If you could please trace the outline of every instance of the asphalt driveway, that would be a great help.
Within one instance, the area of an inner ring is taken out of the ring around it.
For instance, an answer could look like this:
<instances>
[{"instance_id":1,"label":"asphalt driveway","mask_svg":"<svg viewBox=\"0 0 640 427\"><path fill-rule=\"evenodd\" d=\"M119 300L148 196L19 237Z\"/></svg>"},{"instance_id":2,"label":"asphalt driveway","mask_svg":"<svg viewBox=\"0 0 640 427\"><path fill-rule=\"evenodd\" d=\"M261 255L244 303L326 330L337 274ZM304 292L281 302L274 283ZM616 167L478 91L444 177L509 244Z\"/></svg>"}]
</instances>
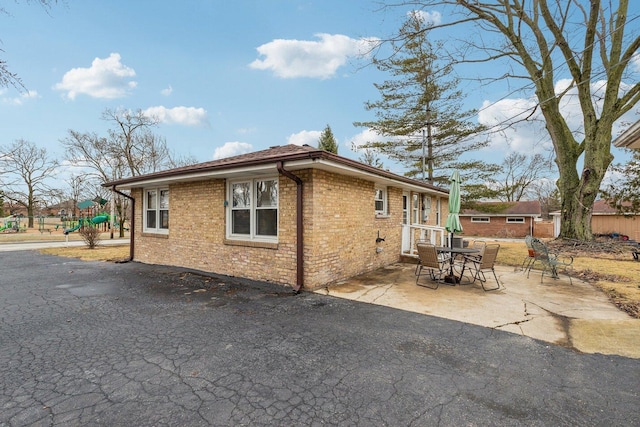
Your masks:
<instances>
[{"instance_id":1,"label":"asphalt driveway","mask_svg":"<svg viewBox=\"0 0 640 427\"><path fill-rule=\"evenodd\" d=\"M280 286L222 277L205 276L187 270L134 263L120 264L80 261L28 252L2 252L0 256L0 426L47 425L182 425L417 425L527 425L640 425L640 360L616 356L579 353L527 337L397 309L309 293L294 295Z\"/></svg>"}]
</instances>

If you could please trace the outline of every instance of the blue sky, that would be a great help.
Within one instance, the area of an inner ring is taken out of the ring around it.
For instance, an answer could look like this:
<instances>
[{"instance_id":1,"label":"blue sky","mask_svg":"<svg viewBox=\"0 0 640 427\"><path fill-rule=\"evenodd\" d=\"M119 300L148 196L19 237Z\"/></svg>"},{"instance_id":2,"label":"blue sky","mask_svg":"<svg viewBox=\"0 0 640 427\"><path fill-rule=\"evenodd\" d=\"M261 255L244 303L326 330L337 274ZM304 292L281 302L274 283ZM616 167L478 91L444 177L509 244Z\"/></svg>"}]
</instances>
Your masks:
<instances>
[{"instance_id":1,"label":"blue sky","mask_svg":"<svg viewBox=\"0 0 640 427\"><path fill-rule=\"evenodd\" d=\"M156 115L162 122L154 132L165 137L171 150L203 161L290 143L316 145L320 133L328 123L340 145L339 154L356 159L361 154L350 150L351 143L363 143L368 130L354 127L353 122L373 119L372 113L365 110L364 102L377 99L379 94L372 84L390 78L371 67L359 54L369 38L384 38L394 33L405 19L408 7L381 11L375 0L188 0L182 1L68 0L46 11L36 4L8 3L9 16L0 15L1 54L29 91L20 93L12 88L0 89L0 114L2 126L1 146L23 138L61 157L64 152L59 141L67 136L68 129L105 135L109 124L99 118L106 108L142 109ZM465 101L466 108L488 107L475 119L486 123L496 122L530 100L522 93L502 99L514 88L505 87L479 88L467 84L463 88L471 94ZM537 126L522 126L507 136L494 135L491 147L478 155L494 161L511 150L531 152L544 145L545 136ZM630 17L639 15L637 2L632 2ZM434 9L432 19L446 19ZM640 59L635 74L640 77ZM627 118L638 119L637 111Z\"/></svg>"}]
</instances>

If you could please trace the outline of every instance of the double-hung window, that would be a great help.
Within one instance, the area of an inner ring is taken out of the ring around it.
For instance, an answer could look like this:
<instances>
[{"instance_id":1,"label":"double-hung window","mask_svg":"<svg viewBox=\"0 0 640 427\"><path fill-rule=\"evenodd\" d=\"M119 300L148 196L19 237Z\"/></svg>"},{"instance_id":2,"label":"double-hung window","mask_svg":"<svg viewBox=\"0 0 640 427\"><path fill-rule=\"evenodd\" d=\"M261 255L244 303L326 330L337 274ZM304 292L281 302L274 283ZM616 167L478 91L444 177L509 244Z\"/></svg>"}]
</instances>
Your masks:
<instances>
[{"instance_id":1,"label":"double-hung window","mask_svg":"<svg viewBox=\"0 0 640 427\"><path fill-rule=\"evenodd\" d=\"M168 234L169 226L169 189L167 188L144 189L144 231L152 233Z\"/></svg>"},{"instance_id":2,"label":"double-hung window","mask_svg":"<svg viewBox=\"0 0 640 427\"><path fill-rule=\"evenodd\" d=\"M228 218L228 237L250 240L277 241L278 229L278 178L269 178L267 179L252 179L229 182L229 199L231 203Z\"/></svg>"},{"instance_id":3,"label":"double-hung window","mask_svg":"<svg viewBox=\"0 0 640 427\"><path fill-rule=\"evenodd\" d=\"M374 202L375 208L375 215L387 215L387 195L386 188L376 187L375 190Z\"/></svg>"}]
</instances>

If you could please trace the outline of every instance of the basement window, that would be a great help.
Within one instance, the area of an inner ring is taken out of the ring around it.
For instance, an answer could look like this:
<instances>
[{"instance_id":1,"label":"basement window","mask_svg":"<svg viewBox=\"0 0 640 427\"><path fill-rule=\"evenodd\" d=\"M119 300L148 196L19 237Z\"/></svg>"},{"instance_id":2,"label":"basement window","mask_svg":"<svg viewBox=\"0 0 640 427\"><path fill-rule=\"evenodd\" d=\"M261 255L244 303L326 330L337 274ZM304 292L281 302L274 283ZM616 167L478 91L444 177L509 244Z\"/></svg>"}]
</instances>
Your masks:
<instances>
[{"instance_id":1,"label":"basement window","mask_svg":"<svg viewBox=\"0 0 640 427\"><path fill-rule=\"evenodd\" d=\"M506 223L524 223L525 221L524 217L507 217L506 219Z\"/></svg>"},{"instance_id":2,"label":"basement window","mask_svg":"<svg viewBox=\"0 0 640 427\"><path fill-rule=\"evenodd\" d=\"M488 217L471 217L471 222L474 223L488 223L490 222L490 218Z\"/></svg>"}]
</instances>

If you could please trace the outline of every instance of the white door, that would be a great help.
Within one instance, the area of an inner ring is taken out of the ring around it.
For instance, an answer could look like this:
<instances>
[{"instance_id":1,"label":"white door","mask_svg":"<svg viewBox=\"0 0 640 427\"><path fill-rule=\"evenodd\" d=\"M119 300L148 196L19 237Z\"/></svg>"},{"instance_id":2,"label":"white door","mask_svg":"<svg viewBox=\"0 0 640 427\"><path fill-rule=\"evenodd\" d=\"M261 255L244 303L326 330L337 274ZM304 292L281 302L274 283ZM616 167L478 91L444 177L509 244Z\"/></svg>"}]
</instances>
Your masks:
<instances>
[{"instance_id":1,"label":"white door","mask_svg":"<svg viewBox=\"0 0 640 427\"><path fill-rule=\"evenodd\" d=\"M402 253L406 253L410 252L411 246L411 231L409 222L410 220L410 193L403 193L402 200Z\"/></svg>"}]
</instances>

